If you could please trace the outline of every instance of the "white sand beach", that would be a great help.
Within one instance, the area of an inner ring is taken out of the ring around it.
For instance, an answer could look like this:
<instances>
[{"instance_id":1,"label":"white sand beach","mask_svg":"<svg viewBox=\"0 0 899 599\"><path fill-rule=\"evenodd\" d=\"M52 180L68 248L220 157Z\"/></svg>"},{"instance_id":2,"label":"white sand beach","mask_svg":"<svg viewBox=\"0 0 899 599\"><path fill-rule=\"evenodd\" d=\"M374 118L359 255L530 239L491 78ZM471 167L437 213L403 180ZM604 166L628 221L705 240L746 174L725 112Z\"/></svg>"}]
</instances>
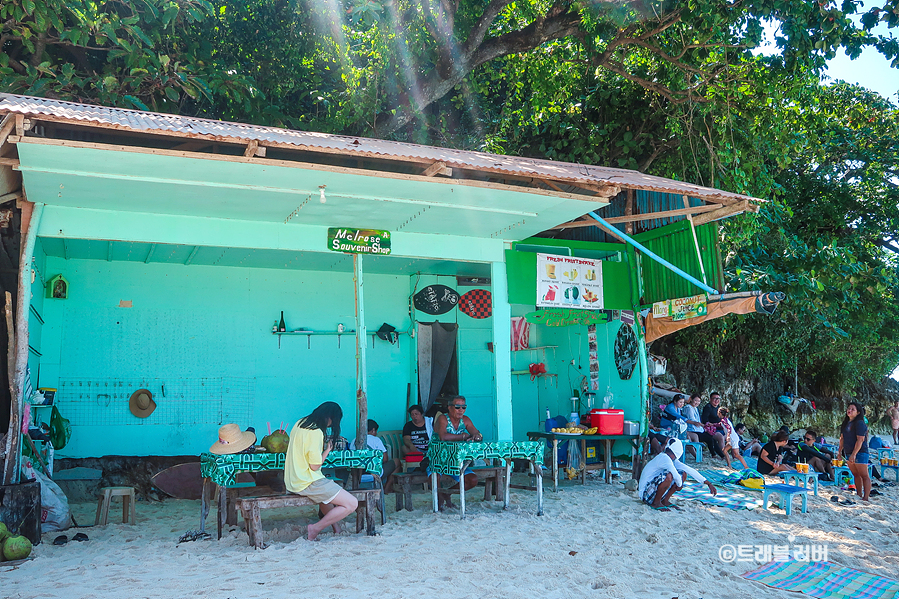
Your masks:
<instances>
[{"instance_id":1,"label":"white sand beach","mask_svg":"<svg viewBox=\"0 0 899 599\"><path fill-rule=\"evenodd\" d=\"M884 495L865 505L840 506L828 500L833 493L851 499L853 495L829 487L809 500L809 514L800 514L798 499L789 519L779 508L734 511L681 500L682 511L656 512L644 505L618 481L610 485L591 477L585 486L565 482L558 493L545 492L545 516L536 517L536 493L513 490L511 508L503 512L501 503L482 503L483 489L470 491L467 518L460 521L458 510L434 515L429 508L430 495L417 492L414 512L393 513L393 497L388 498L388 522L375 537L346 533L336 536L326 532L317 543L304 540L304 525L315 516L313 508L262 512L267 549L254 551L241 527L229 527L223 539L176 544L183 532L199 527L199 501L174 500L137 504L137 525L110 524L104 527L82 528L91 540L52 546L56 533L46 533L32 560L13 568L0 568L0 597L91 599L208 597L217 599L295 596L328 598L493 597L532 599L536 597L657 598L669 599L802 597L739 578L741 574L762 564L753 562L724 563L719 557L720 545L827 545L829 559L843 565L899 579L899 534L898 487L880 488ZM93 523L95 504L73 504L73 513L79 523ZM214 511L207 520L207 530L214 531ZM111 523L121 512L116 504L110 514Z\"/></svg>"}]
</instances>

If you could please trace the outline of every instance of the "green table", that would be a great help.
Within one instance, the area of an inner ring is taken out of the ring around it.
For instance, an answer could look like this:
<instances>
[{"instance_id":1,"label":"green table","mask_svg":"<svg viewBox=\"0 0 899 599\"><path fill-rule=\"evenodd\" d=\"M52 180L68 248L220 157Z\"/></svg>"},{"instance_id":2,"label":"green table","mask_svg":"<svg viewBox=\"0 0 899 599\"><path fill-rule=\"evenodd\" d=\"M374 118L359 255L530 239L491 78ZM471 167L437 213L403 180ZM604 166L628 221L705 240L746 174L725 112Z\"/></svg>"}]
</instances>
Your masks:
<instances>
[{"instance_id":1,"label":"green table","mask_svg":"<svg viewBox=\"0 0 899 599\"><path fill-rule=\"evenodd\" d=\"M210 502L216 488L219 492L218 521L218 538L220 539L228 513L227 489L236 486L237 474L243 472L250 473L284 469L286 458L285 453L247 453L220 455L205 452L200 455L203 488L201 506L201 531L205 531L205 521L210 509ZM351 489L359 488L362 472L372 473L378 486L382 488L380 477L383 471L383 453L377 450L331 451L321 468L342 468L351 470L353 483ZM383 490L380 504L384 505ZM382 525L384 516L382 509Z\"/></svg>"},{"instance_id":2,"label":"green table","mask_svg":"<svg viewBox=\"0 0 899 599\"><path fill-rule=\"evenodd\" d=\"M543 515L542 488L542 473L543 447L541 443L533 441L509 441L453 442L441 441L436 436L430 440L427 457L430 463L433 511L438 512L437 474L460 476L460 500L461 518L465 518L465 502L464 471L476 460L503 460L506 466L504 497L504 509L508 508L510 499L511 468L513 459L525 459L532 463L537 478L538 510L537 515Z\"/></svg>"},{"instance_id":3,"label":"green table","mask_svg":"<svg viewBox=\"0 0 899 599\"><path fill-rule=\"evenodd\" d=\"M639 452L639 435L569 435L558 433L536 431L527 433L528 439L546 439L552 443L552 463L553 491L556 492L558 487L558 444L560 440L565 441L580 440L584 467L581 471L582 484L586 483L586 470L605 469L605 483L611 483L611 455L613 442L619 440L628 440L633 450L632 457ZM595 464L586 464L586 443L589 439L604 442L605 453L603 462Z\"/></svg>"}]
</instances>

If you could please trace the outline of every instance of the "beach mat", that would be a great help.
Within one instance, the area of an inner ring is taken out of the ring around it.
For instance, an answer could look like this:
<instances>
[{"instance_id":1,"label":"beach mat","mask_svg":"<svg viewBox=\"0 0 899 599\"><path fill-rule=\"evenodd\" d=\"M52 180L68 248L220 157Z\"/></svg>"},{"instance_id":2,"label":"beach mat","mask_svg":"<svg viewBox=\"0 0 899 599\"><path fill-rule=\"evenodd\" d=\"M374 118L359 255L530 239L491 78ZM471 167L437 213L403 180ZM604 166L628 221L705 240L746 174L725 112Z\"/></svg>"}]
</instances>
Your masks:
<instances>
[{"instance_id":1,"label":"beach mat","mask_svg":"<svg viewBox=\"0 0 899 599\"><path fill-rule=\"evenodd\" d=\"M790 561L773 561L742 575L746 579L756 581L771 587L796 592L800 592L819 599L896 599L899 595L899 581L846 567L830 562Z\"/></svg>"},{"instance_id":2,"label":"beach mat","mask_svg":"<svg viewBox=\"0 0 899 599\"><path fill-rule=\"evenodd\" d=\"M754 509L761 506L762 502L760 498L733 491L722 489L718 489L717 495L712 496L707 487L703 484L689 482L681 489L676 492L673 497L688 500L695 500L705 504L721 507L734 510L745 509Z\"/></svg>"}]
</instances>

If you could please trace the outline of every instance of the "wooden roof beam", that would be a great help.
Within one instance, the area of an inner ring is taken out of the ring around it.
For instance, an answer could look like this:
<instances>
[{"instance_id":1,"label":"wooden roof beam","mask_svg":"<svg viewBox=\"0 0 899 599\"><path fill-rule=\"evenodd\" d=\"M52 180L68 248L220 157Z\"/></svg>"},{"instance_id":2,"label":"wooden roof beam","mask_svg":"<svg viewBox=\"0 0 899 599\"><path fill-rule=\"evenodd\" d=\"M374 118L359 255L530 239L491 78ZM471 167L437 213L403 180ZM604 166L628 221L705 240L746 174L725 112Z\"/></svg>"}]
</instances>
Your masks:
<instances>
[{"instance_id":1,"label":"wooden roof beam","mask_svg":"<svg viewBox=\"0 0 899 599\"><path fill-rule=\"evenodd\" d=\"M452 169L448 167L445 162L439 161L430 165L422 172L422 176L430 177L438 175L451 177L453 173Z\"/></svg>"},{"instance_id":2,"label":"wooden roof beam","mask_svg":"<svg viewBox=\"0 0 899 599\"><path fill-rule=\"evenodd\" d=\"M701 214L693 219L694 226L698 226L727 217L732 216L748 211L752 211L751 206L753 205L748 201L743 201L736 204L719 208L715 210Z\"/></svg>"}]
</instances>

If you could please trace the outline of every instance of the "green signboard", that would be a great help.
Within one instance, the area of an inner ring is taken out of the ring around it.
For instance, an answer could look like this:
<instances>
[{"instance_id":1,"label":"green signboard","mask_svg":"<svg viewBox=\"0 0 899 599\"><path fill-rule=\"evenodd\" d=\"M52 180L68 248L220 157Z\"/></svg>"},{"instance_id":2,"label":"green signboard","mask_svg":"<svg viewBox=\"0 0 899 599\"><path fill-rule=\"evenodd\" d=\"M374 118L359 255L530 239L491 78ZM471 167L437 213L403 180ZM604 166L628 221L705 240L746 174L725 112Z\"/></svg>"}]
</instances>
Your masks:
<instances>
[{"instance_id":1,"label":"green signboard","mask_svg":"<svg viewBox=\"0 0 899 599\"><path fill-rule=\"evenodd\" d=\"M525 315L526 321L533 324L542 324L546 326L564 326L598 324L603 324L611 321L611 310L603 310L566 309L556 308L546 308Z\"/></svg>"},{"instance_id":2,"label":"green signboard","mask_svg":"<svg viewBox=\"0 0 899 599\"><path fill-rule=\"evenodd\" d=\"M391 253L391 245L390 232L377 230L344 228L328 228L328 249L333 251L346 253L388 255Z\"/></svg>"}]
</instances>

